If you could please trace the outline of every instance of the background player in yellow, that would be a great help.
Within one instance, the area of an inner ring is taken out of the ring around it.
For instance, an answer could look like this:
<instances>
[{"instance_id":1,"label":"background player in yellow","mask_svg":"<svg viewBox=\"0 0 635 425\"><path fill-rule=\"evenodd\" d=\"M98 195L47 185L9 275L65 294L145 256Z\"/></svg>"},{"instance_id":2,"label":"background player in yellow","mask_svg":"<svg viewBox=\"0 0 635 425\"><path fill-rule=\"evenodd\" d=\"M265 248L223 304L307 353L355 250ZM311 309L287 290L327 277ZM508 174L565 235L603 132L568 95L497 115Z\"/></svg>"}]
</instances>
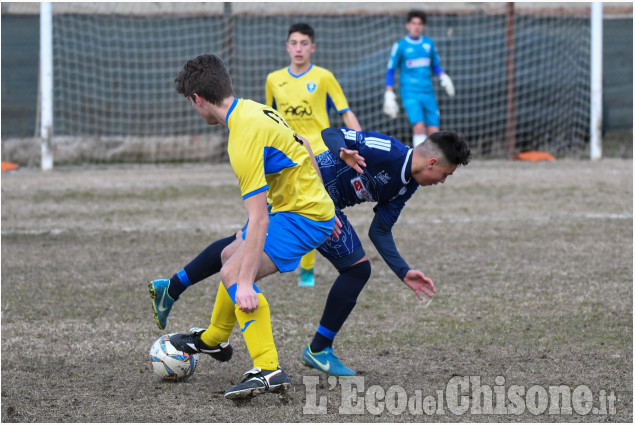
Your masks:
<instances>
[{"instance_id":1,"label":"background player in yellow","mask_svg":"<svg viewBox=\"0 0 635 425\"><path fill-rule=\"evenodd\" d=\"M361 127L355 115L348 105L345 95L333 74L327 69L311 64L311 55L315 50L314 29L306 23L296 23L289 27L286 48L290 58L290 66L269 73L266 80L266 104L279 111L294 131L308 140L315 157L328 149L321 139L321 131L330 126L329 112L332 108L340 114L346 127L361 132ZM302 258L299 276L299 286L314 286L314 277L315 249Z\"/></svg>"},{"instance_id":2,"label":"background player in yellow","mask_svg":"<svg viewBox=\"0 0 635 425\"><path fill-rule=\"evenodd\" d=\"M268 302L254 282L276 271L285 272L296 270L302 256L325 242L334 229L334 206L314 165L314 160L303 142L276 111L266 106L247 99L237 99L234 95L230 77L222 60L215 55L207 54L188 60L175 80L177 91L185 96L209 125L223 124L229 129L227 150L232 168L238 179L244 204L248 214L248 221L241 233L222 253L228 257L220 269L222 283L219 287L209 327L205 329L193 328L190 334L171 334L170 341L177 349L190 353L205 353L221 361L228 361L233 350L228 340L234 325L238 323L253 362L253 368L245 373L241 382L224 392L226 398L244 398L268 391L280 390L289 386L289 379L279 366L277 353L273 338ZM272 212L266 211L269 203Z\"/></svg>"}]
</instances>

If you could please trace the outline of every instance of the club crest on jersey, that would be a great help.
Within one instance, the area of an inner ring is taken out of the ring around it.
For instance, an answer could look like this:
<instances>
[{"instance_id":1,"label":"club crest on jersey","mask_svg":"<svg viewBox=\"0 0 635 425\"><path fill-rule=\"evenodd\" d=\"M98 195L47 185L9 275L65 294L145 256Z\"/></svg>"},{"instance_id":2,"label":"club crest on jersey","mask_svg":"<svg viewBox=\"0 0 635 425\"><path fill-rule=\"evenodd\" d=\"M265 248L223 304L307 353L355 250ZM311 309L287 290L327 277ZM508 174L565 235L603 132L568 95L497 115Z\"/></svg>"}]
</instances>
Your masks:
<instances>
[{"instance_id":1,"label":"club crest on jersey","mask_svg":"<svg viewBox=\"0 0 635 425\"><path fill-rule=\"evenodd\" d=\"M316 89L317 88L317 84L313 83L307 83L307 85L306 86L309 93L313 93Z\"/></svg>"},{"instance_id":2,"label":"club crest on jersey","mask_svg":"<svg viewBox=\"0 0 635 425\"><path fill-rule=\"evenodd\" d=\"M403 195L407 192L407 188L405 186L403 187L402 187L398 193L389 200L390 201L392 201Z\"/></svg>"},{"instance_id":3,"label":"club crest on jersey","mask_svg":"<svg viewBox=\"0 0 635 425\"><path fill-rule=\"evenodd\" d=\"M382 182L383 184L387 184L390 180L390 176L388 174L385 170L382 170L381 172L377 174L376 178Z\"/></svg>"},{"instance_id":4,"label":"club crest on jersey","mask_svg":"<svg viewBox=\"0 0 635 425\"><path fill-rule=\"evenodd\" d=\"M363 183L360 177L356 177L356 178L351 179L351 183L356 194L359 199L362 199L370 202L374 201L369 191L365 188Z\"/></svg>"},{"instance_id":5,"label":"club crest on jersey","mask_svg":"<svg viewBox=\"0 0 635 425\"><path fill-rule=\"evenodd\" d=\"M426 52L430 52L431 46L429 43L425 43L424 42L423 47L426 51Z\"/></svg>"}]
</instances>

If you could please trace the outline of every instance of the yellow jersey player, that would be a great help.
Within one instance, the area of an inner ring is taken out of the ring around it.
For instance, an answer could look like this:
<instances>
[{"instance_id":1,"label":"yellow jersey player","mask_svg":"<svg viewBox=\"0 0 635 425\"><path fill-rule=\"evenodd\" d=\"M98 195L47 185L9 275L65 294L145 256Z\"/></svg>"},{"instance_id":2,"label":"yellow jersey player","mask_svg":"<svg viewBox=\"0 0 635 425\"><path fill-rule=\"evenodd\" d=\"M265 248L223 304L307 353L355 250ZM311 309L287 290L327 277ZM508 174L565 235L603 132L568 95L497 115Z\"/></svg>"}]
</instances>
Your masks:
<instances>
[{"instance_id":1,"label":"yellow jersey player","mask_svg":"<svg viewBox=\"0 0 635 425\"><path fill-rule=\"evenodd\" d=\"M346 127L361 131L361 127L334 75L327 69L311 64L311 55L315 50L314 29L306 23L296 23L289 27L286 48L291 61L289 66L268 74L266 81L266 104L279 111L294 131L308 140L315 157L328 149L321 139L321 131L329 127L329 111L334 110L340 114ZM302 258L300 271L299 286L314 286L314 275L315 251L311 251Z\"/></svg>"},{"instance_id":2,"label":"yellow jersey player","mask_svg":"<svg viewBox=\"0 0 635 425\"><path fill-rule=\"evenodd\" d=\"M225 397L230 399L250 397L263 392L282 390L290 385L289 379L279 366L277 353L273 338L268 302L254 282L276 271L286 272L295 270L303 255L321 245L330 236L334 226L334 206L322 183L309 150L277 111L264 105L248 100L235 98L229 74L222 60L214 55L206 54L188 61L176 78L176 89L190 101L194 109L211 125L222 124L229 129L228 152L232 168L238 178L243 201L248 214L248 222L242 230L242 234L224 249L223 254L227 259L220 270L222 282L219 286L209 328L192 328L189 334L172 334L169 341L178 349L190 353L205 353L220 361L228 361L233 351L228 339L237 321L253 362L253 368L245 373L241 382L225 391ZM266 211L269 203L272 208L271 212Z\"/></svg>"}]
</instances>

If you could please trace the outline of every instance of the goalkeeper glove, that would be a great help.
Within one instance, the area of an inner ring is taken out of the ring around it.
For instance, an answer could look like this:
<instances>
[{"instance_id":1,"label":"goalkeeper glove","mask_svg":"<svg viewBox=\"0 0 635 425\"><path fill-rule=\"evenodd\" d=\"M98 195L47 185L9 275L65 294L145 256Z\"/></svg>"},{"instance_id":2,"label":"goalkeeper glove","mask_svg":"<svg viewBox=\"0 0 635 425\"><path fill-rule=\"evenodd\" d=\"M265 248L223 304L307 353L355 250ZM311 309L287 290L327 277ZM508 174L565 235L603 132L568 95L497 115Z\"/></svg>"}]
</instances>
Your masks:
<instances>
[{"instance_id":1,"label":"goalkeeper glove","mask_svg":"<svg viewBox=\"0 0 635 425\"><path fill-rule=\"evenodd\" d=\"M399 107L396 101L396 94L392 91L386 91L384 96L384 100L383 109L384 114L393 119L396 119L399 113Z\"/></svg>"},{"instance_id":2,"label":"goalkeeper glove","mask_svg":"<svg viewBox=\"0 0 635 425\"><path fill-rule=\"evenodd\" d=\"M453 97L455 94L455 89L453 83L451 79L447 74L444 73L440 75L440 83L441 85L444 89L449 97Z\"/></svg>"}]
</instances>

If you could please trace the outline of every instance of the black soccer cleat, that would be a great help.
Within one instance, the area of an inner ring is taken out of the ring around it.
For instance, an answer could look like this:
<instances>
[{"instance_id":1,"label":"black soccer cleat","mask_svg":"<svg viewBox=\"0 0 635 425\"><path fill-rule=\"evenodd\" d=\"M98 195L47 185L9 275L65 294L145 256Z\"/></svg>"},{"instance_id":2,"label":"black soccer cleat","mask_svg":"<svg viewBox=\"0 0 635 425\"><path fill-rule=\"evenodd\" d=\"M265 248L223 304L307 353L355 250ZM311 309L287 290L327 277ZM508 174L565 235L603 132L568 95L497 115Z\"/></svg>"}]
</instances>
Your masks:
<instances>
[{"instance_id":1,"label":"black soccer cleat","mask_svg":"<svg viewBox=\"0 0 635 425\"><path fill-rule=\"evenodd\" d=\"M240 383L229 389L225 392L224 397L228 399L241 399L253 397L259 394L267 392L280 392L286 390L290 385L290 379L279 367L275 370L263 370L258 367L248 371L243 375L243 379Z\"/></svg>"},{"instance_id":2,"label":"black soccer cleat","mask_svg":"<svg viewBox=\"0 0 635 425\"><path fill-rule=\"evenodd\" d=\"M177 349L186 353L192 354L199 353L207 354L221 362L225 362L231 359L233 352L233 348L229 342L225 342L215 346L209 346L203 342L200 336L207 329L194 327L190 329L191 334L174 334L169 337L171 344Z\"/></svg>"}]
</instances>

